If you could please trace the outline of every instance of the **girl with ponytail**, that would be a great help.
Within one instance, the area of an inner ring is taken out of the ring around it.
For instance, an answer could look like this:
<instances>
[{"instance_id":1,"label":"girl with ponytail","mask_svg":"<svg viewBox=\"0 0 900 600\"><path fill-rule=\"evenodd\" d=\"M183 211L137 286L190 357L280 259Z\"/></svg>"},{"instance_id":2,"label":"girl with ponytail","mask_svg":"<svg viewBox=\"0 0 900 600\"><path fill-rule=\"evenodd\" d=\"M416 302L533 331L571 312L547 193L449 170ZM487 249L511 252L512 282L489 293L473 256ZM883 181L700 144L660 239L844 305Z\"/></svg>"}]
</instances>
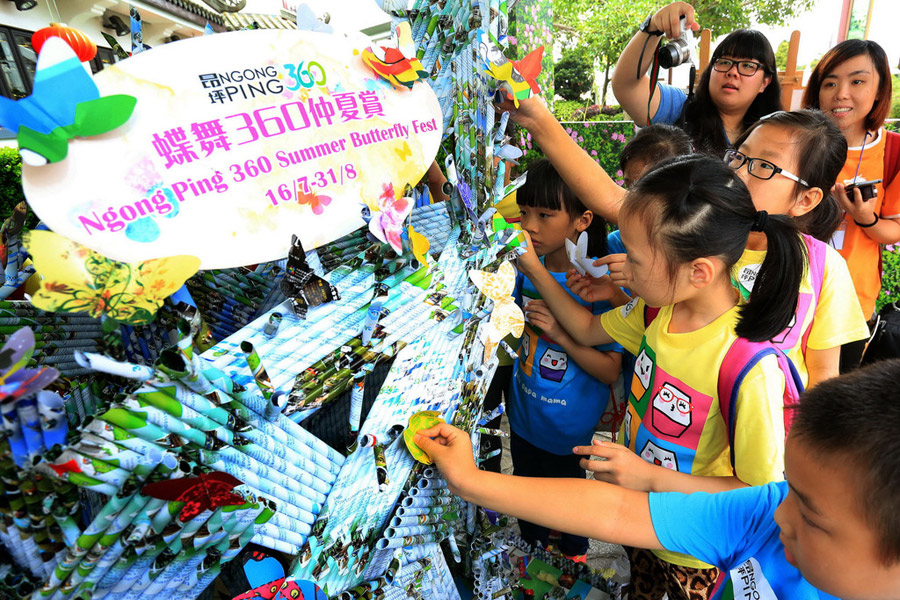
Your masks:
<instances>
[{"instance_id":1,"label":"girl with ponytail","mask_svg":"<svg viewBox=\"0 0 900 600\"><path fill-rule=\"evenodd\" d=\"M616 342L638 357L623 432L624 445L602 443L574 448L576 454L601 457L602 461L583 459L581 465L593 471L596 478L641 491L714 492L783 479L785 371L775 355L768 355L746 369L728 420L722 417L719 378L724 360L738 336L757 342L768 341L786 328L794 316L806 258L806 247L791 217L759 211L736 173L720 160L694 154L667 160L646 173L628 192L619 219L622 240L628 251L624 269L636 298L621 308L596 316L585 310L562 289L529 251L519 259L519 266L540 292L544 301L525 305L526 316L550 310L578 344L593 345ZM715 569L691 557L659 551L654 556L632 557L632 568L668 573L667 580L684 581L710 590L716 577ZM731 278L732 269L744 251L751 233L764 234L768 248L749 300L743 304Z\"/></svg>"}]
</instances>

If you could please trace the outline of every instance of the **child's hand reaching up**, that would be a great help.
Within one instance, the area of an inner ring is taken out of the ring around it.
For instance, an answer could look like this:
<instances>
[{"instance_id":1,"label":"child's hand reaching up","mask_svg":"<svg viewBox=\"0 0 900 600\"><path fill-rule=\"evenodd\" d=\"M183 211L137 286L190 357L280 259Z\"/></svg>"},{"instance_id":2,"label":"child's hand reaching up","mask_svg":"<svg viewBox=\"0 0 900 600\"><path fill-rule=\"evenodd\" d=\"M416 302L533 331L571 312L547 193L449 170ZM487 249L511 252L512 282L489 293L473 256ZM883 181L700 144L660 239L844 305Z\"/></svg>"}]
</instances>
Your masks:
<instances>
[{"instance_id":1,"label":"child's hand reaching up","mask_svg":"<svg viewBox=\"0 0 900 600\"><path fill-rule=\"evenodd\" d=\"M419 431L414 438L415 443L432 459L445 479L451 492L458 495L462 495L460 486L472 473L478 471L473 458L473 451L469 435L463 431L446 423L442 423L433 427Z\"/></svg>"}]
</instances>

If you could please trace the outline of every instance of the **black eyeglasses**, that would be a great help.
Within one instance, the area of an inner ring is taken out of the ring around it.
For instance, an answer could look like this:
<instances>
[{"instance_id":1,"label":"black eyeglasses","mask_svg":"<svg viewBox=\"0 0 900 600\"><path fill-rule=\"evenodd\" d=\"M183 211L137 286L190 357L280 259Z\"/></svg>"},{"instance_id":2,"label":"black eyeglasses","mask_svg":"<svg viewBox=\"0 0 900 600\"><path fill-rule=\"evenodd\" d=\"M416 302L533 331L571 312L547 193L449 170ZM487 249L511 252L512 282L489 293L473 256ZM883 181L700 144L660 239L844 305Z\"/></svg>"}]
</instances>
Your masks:
<instances>
[{"instance_id":1,"label":"black eyeglasses","mask_svg":"<svg viewBox=\"0 0 900 600\"><path fill-rule=\"evenodd\" d=\"M751 158L735 150L727 150L724 156L724 161L732 170L737 170L746 163L750 175L762 180L768 180L773 178L777 173L807 187L811 187L806 181L767 160L759 158Z\"/></svg>"},{"instance_id":2,"label":"black eyeglasses","mask_svg":"<svg viewBox=\"0 0 900 600\"><path fill-rule=\"evenodd\" d=\"M737 65L738 74L745 76L753 76L761 67L765 72L765 65L758 62L745 60L741 61L737 61L726 58L719 58L714 61L713 66L714 70L725 73L731 70L734 65Z\"/></svg>"}]
</instances>

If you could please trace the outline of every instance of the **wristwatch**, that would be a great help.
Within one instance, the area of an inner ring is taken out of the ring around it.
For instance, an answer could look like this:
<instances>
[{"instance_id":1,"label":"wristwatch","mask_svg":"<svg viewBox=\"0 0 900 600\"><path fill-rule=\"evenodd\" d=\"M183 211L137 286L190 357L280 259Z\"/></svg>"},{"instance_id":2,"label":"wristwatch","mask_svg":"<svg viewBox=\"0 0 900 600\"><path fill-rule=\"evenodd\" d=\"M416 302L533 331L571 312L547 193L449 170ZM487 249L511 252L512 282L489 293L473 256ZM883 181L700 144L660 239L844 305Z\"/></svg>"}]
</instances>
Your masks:
<instances>
[{"instance_id":1,"label":"wristwatch","mask_svg":"<svg viewBox=\"0 0 900 600\"><path fill-rule=\"evenodd\" d=\"M640 26L639 31L651 36L662 36L664 32L657 30L651 30L650 26L653 14L651 12Z\"/></svg>"}]
</instances>

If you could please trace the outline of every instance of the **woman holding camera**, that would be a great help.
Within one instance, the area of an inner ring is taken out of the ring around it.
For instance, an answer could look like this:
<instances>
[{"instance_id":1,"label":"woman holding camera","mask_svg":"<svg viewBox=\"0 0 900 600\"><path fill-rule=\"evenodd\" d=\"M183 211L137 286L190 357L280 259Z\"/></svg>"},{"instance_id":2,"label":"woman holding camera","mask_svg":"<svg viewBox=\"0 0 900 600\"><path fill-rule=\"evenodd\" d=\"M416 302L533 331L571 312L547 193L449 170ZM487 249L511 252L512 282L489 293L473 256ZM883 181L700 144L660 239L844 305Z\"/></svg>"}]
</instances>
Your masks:
<instances>
[{"instance_id":1,"label":"woman holding camera","mask_svg":"<svg viewBox=\"0 0 900 600\"><path fill-rule=\"evenodd\" d=\"M651 122L679 125L692 137L695 149L721 157L746 128L761 117L781 109L781 90L777 79L774 53L768 41L761 33L751 30L737 30L728 35L717 47L697 86L695 97L691 99L680 89L660 83L652 87L647 71L651 64L659 36L663 35L676 42L676 50L680 51L682 27L692 31L698 30L693 7L684 2L675 2L664 7L645 20L622 54L616 66L612 81L614 95L639 127Z\"/></svg>"},{"instance_id":2,"label":"woman holding camera","mask_svg":"<svg viewBox=\"0 0 900 600\"><path fill-rule=\"evenodd\" d=\"M845 212L843 221L831 242L846 259L864 315L869 318L874 315L875 304L881 288L881 245L900 242L900 178L894 177L900 166L900 136L886 131L882 127L891 105L892 84L888 59L882 47L870 40L847 40L834 47L824 55L811 74L803 99L804 107L820 109L839 126L849 146L847 160L835 186L835 196ZM841 356L841 371L845 372L858 366L865 346L865 340L843 346Z\"/></svg>"}]
</instances>

